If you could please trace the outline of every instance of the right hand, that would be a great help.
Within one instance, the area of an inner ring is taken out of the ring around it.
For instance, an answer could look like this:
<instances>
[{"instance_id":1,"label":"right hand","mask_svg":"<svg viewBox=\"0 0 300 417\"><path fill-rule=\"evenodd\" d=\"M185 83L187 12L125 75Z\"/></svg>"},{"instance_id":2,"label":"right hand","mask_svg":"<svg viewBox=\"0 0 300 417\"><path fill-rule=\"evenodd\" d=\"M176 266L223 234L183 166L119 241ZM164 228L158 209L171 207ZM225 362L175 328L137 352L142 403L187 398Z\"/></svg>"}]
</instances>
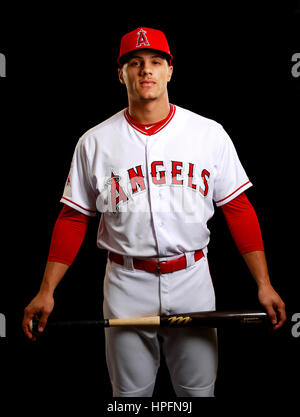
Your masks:
<instances>
[{"instance_id":1,"label":"right hand","mask_svg":"<svg viewBox=\"0 0 300 417\"><path fill-rule=\"evenodd\" d=\"M46 325L48 318L52 311L54 307L54 299L52 294L39 292L32 300L24 310L24 316L22 324L23 329L26 336L30 339L34 341L36 340L36 336L42 333ZM36 319L39 321L38 326L38 333L32 333L29 327L30 322L32 319Z\"/></svg>"}]
</instances>

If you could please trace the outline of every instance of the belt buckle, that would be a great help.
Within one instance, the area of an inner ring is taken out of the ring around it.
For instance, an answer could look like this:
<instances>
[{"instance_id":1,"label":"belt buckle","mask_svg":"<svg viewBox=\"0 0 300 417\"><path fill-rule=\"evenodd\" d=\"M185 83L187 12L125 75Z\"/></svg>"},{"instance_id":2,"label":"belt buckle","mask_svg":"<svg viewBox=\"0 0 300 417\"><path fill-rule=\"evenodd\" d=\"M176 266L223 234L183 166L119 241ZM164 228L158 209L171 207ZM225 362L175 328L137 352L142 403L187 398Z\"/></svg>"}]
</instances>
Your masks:
<instances>
[{"instance_id":1,"label":"belt buckle","mask_svg":"<svg viewBox=\"0 0 300 417\"><path fill-rule=\"evenodd\" d=\"M161 271L160 264L167 264L167 261L157 261L156 267L157 271L158 274L162 273Z\"/></svg>"}]
</instances>

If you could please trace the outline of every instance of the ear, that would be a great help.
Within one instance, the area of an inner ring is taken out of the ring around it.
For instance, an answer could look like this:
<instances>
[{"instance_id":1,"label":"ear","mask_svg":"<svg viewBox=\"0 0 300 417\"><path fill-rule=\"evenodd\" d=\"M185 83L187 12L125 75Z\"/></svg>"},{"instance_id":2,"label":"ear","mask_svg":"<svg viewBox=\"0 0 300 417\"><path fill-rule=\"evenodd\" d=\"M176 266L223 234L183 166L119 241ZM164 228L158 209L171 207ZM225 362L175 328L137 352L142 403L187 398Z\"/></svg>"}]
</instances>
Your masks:
<instances>
[{"instance_id":1,"label":"ear","mask_svg":"<svg viewBox=\"0 0 300 417\"><path fill-rule=\"evenodd\" d=\"M168 71L168 83L170 81L173 73L173 66L169 66Z\"/></svg>"},{"instance_id":2,"label":"ear","mask_svg":"<svg viewBox=\"0 0 300 417\"><path fill-rule=\"evenodd\" d=\"M125 84L123 72L123 69L122 68L118 68L118 76L121 83L121 84Z\"/></svg>"}]
</instances>

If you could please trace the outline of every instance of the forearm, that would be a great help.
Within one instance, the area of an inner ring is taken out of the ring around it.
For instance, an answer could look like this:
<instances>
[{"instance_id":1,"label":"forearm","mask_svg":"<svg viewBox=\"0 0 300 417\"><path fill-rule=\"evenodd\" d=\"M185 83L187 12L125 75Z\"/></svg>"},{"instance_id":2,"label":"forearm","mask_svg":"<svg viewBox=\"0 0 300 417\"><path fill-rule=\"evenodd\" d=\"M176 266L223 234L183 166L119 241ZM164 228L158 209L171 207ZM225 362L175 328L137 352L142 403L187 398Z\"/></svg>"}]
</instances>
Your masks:
<instances>
[{"instance_id":1,"label":"forearm","mask_svg":"<svg viewBox=\"0 0 300 417\"><path fill-rule=\"evenodd\" d=\"M242 254L243 257L246 263L248 268L256 282L259 287L271 285L265 253L262 249L259 251L253 251L246 253Z\"/></svg>"},{"instance_id":2,"label":"forearm","mask_svg":"<svg viewBox=\"0 0 300 417\"><path fill-rule=\"evenodd\" d=\"M42 282L38 294L33 298L24 311L24 316L22 325L25 333L29 339L36 340L36 334L33 334L30 328L30 322L34 317L39 319L38 333L41 333L45 328L48 318L54 307L54 299L53 294L57 286L64 276L69 267L68 265L56 262L47 261Z\"/></svg>"},{"instance_id":3,"label":"forearm","mask_svg":"<svg viewBox=\"0 0 300 417\"><path fill-rule=\"evenodd\" d=\"M44 274L42 282L40 288L40 292L43 293L53 295L54 292L57 286L65 275L69 267L69 265L57 262L48 261L46 265Z\"/></svg>"},{"instance_id":4,"label":"forearm","mask_svg":"<svg viewBox=\"0 0 300 417\"><path fill-rule=\"evenodd\" d=\"M243 257L251 274L257 283L258 289L258 298L261 304L267 311L271 320L274 325L274 329L281 327L286 320L285 306L283 301L273 288L270 280L259 223L253 207L249 202L244 193L230 202L223 206L222 209L231 233L239 251ZM276 312L280 316L279 321Z\"/></svg>"},{"instance_id":5,"label":"forearm","mask_svg":"<svg viewBox=\"0 0 300 417\"><path fill-rule=\"evenodd\" d=\"M274 325L274 329L281 327L286 320L285 304L281 298L274 289L271 284L268 271L267 263L264 251L253 251L242 255L249 269L257 284L258 288L258 298L261 304L266 310L268 313L272 323Z\"/></svg>"}]
</instances>

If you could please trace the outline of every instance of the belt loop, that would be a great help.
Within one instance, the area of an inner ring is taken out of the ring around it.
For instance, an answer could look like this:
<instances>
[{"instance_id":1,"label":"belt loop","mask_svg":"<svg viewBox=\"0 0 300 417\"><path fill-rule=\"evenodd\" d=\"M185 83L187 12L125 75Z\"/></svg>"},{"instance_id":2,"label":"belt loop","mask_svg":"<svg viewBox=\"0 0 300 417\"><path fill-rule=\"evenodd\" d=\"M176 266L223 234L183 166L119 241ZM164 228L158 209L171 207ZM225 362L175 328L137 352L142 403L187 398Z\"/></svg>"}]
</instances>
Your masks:
<instances>
[{"instance_id":1,"label":"belt loop","mask_svg":"<svg viewBox=\"0 0 300 417\"><path fill-rule=\"evenodd\" d=\"M125 268L130 270L134 270L133 259L131 256L127 256L123 255L124 262L124 266Z\"/></svg>"},{"instance_id":2,"label":"belt loop","mask_svg":"<svg viewBox=\"0 0 300 417\"><path fill-rule=\"evenodd\" d=\"M195 264L194 251L190 252L186 252L185 254L186 260L186 268L187 268Z\"/></svg>"}]
</instances>

